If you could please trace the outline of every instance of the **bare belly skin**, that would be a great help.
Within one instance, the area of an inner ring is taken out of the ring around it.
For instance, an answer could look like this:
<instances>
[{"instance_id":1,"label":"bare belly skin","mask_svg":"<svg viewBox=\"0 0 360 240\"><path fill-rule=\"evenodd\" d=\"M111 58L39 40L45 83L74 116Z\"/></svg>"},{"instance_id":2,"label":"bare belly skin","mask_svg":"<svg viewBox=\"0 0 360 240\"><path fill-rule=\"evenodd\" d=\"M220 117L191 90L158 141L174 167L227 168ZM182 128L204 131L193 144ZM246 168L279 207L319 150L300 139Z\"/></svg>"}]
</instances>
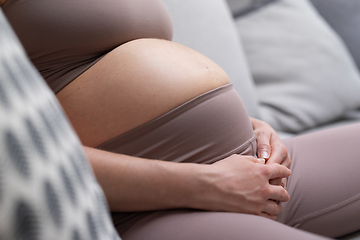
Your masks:
<instances>
[{"instance_id":1,"label":"bare belly skin","mask_svg":"<svg viewBox=\"0 0 360 240\"><path fill-rule=\"evenodd\" d=\"M58 93L57 97L62 105L80 139L85 146L95 147L106 141L145 123L165 113L187 101L201 94L229 83L229 78L221 68L211 60L197 52L179 44L164 40L150 39L140 39L129 42L118 47L109 53L93 66Z\"/></svg>"}]
</instances>

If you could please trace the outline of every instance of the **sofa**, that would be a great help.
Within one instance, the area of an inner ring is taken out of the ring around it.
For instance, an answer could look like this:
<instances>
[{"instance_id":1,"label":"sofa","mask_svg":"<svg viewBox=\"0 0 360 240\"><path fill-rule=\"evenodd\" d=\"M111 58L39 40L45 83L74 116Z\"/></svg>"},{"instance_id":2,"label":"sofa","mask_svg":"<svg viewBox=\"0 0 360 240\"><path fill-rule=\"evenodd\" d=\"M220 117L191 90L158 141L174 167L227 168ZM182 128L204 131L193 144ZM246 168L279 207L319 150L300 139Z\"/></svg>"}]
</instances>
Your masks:
<instances>
[{"instance_id":1,"label":"sofa","mask_svg":"<svg viewBox=\"0 0 360 240\"><path fill-rule=\"evenodd\" d=\"M216 0L184 0L180 1L163 0L172 17L174 29L173 41L180 43L198 51L214 61L225 70L244 103L250 116L266 121L274 128L283 139L310 132L360 121L360 50L358 46L360 42L360 1L356 0ZM338 239L360 239L360 231L340 238Z\"/></svg>"},{"instance_id":2,"label":"sofa","mask_svg":"<svg viewBox=\"0 0 360 240\"><path fill-rule=\"evenodd\" d=\"M225 70L234 86L242 98L250 116L264 120L277 130L280 136L284 138L317 130L360 121L360 52L356 43L360 41L360 30L356 35L350 30L359 29L360 21L358 14L360 2L355 0L345 1L335 0L212 0L182 1L164 0L173 20L174 30L173 40L196 50L213 60Z\"/></svg>"}]
</instances>

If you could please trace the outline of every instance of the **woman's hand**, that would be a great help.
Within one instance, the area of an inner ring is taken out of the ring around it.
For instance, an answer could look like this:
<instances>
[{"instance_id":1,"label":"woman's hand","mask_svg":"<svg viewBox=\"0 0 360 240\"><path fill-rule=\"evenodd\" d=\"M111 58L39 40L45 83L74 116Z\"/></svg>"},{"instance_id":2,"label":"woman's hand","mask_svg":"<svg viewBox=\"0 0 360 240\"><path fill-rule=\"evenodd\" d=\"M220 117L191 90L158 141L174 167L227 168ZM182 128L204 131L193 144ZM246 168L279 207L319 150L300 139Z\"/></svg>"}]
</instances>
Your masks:
<instances>
[{"instance_id":1,"label":"woman's hand","mask_svg":"<svg viewBox=\"0 0 360 240\"><path fill-rule=\"evenodd\" d=\"M267 164L276 163L283 165L289 168L291 163L290 157L286 148L279 137L275 131L271 126L264 122L253 118L250 118L257 140L257 157L265 159ZM284 187L286 186L286 179L272 179L271 182L272 184L281 185Z\"/></svg>"},{"instance_id":2,"label":"woman's hand","mask_svg":"<svg viewBox=\"0 0 360 240\"><path fill-rule=\"evenodd\" d=\"M194 207L206 210L235 212L244 213L262 216L272 219L276 219L276 216L284 209L276 202L284 202L289 201L290 197L286 190L280 186L271 185L269 182L270 179L279 178L287 178L291 173L289 169L278 164L264 164L259 160L251 156L233 155L225 159L208 166L212 169L204 176L207 176L203 190L198 196L201 198L200 205Z\"/></svg>"},{"instance_id":3,"label":"woman's hand","mask_svg":"<svg viewBox=\"0 0 360 240\"><path fill-rule=\"evenodd\" d=\"M234 155L212 164L179 163L146 159L108 152L88 147L83 147L93 168L98 181L102 187L112 211L141 211L186 208L191 208L212 211L222 211L254 214L274 219L282 211L282 207L275 202L285 202L289 200L289 195L283 187L269 184L269 179L288 177L291 173L289 169L278 164L265 164L256 158L250 156Z\"/></svg>"},{"instance_id":4,"label":"woman's hand","mask_svg":"<svg viewBox=\"0 0 360 240\"><path fill-rule=\"evenodd\" d=\"M254 133L257 139L257 157L265 159L267 163L277 163L285 166L289 168L291 163L291 160L287 150L280 138L272 127L268 124L262 121L252 118L250 118L254 131Z\"/></svg>"}]
</instances>

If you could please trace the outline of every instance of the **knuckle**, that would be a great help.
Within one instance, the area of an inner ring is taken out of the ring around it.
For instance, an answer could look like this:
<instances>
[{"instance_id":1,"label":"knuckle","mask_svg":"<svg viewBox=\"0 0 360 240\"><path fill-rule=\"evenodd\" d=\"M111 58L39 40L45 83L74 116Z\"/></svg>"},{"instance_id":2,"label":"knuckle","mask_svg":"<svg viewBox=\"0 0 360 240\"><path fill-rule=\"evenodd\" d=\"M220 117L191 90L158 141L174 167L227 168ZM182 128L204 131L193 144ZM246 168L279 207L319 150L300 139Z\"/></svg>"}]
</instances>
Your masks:
<instances>
[{"instance_id":1,"label":"knuckle","mask_svg":"<svg viewBox=\"0 0 360 240\"><path fill-rule=\"evenodd\" d=\"M279 214L279 210L280 210L279 206L274 200L274 204L272 205L273 207L273 212L275 215Z\"/></svg>"},{"instance_id":2,"label":"knuckle","mask_svg":"<svg viewBox=\"0 0 360 240\"><path fill-rule=\"evenodd\" d=\"M270 148L270 145L267 143L259 143L258 145L258 149L260 149L261 150Z\"/></svg>"},{"instance_id":3,"label":"knuckle","mask_svg":"<svg viewBox=\"0 0 360 240\"><path fill-rule=\"evenodd\" d=\"M263 129L257 129L254 131L258 137L263 137L268 135L267 131Z\"/></svg>"},{"instance_id":4,"label":"knuckle","mask_svg":"<svg viewBox=\"0 0 360 240\"><path fill-rule=\"evenodd\" d=\"M277 204L276 205L276 215L280 214L283 210L283 207L281 205Z\"/></svg>"},{"instance_id":5,"label":"knuckle","mask_svg":"<svg viewBox=\"0 0 360 240\"><path fill-rule=\"evenodd\" d=\"M262 129L258 131L260 132L259 133L263 135L266 134L266 131Z\"/></svg>"},{"instance_id":6,"label":"knuckle","mask_svg":"<svg viewBox=\"0 0 360 240\"><path fill-rule=\"evenodd\" d=\"M287 155L288 151L285 145L283 144L281 144L281 148L282 152L286 153Z\"/></svg>"},{"instance_id":7,"label":"knuckle","mask_svg":"<svg viewBox=\"0 0 360 240\"><path fill-rule=\"evenodd\" d=\"M244 158L245 158L252 162L258 162L257 158L256 158L253 156L244 156Z\"/></svg>"},{"instance_id":8,"label":"knuckle","mask_svg":"<svg viewBox=\"0 0 360 240\"><path fill-rule=\"evenodd\" d=\"M292 161L288 153L287 158L289 163L289 167Z\"/></svg>"},{"instance_id":9,"label":"knuckle","mask_svg":"<svg viewBox=\"0 0 360 240\"><path fill-rule=\"evenodd\" d=\"M284 159L286 159L288 156L288 151L285 145L281 145L281 151Z\"/></svg>"},{"instance_id":10,"label":"knuckle","mask_svg":"<svg viewBox=\"0 0 360 240\"><path fill-rule=\"evenodd\" d=\"M290 196L289 195L285 189L283 189L281 195L281 197L282 201L286 202L290 200Z\"/></svg>"},{"instance_id":11,"label":"knuckle","mask_svg":"<svg viewBox=\"0 0 360 240\"><path fill-rule=\"evenodd\" d=\"M278 203L277 205L276 201L269 201L268 203L267 201L266 208L267 210L266 211L267 213L272 215L276 215L280 213L280 209Z\"/></svg>"},{"instance_id":12,"label":"knuckle","mask_svg":"<svg viewBox=\"0 0 360 240\"><path fill-rule=\"evenodd\" d=\"M262 198L263 198L267 199L271 192L270 188L267 186L263 187L261 190L261 194Z\"/></svg>"},{"instance_id":13,"label":"knuckle","mask_svg":"<svg viewBox=\"0 0 360 240\"><path fill-rule=\"evenodd\" d=\"M261 174L265 176L266 178L270 178L269 177L271 174L271 169L268 165L264 165L261 170Z\"/></svg>"}]
</instances>

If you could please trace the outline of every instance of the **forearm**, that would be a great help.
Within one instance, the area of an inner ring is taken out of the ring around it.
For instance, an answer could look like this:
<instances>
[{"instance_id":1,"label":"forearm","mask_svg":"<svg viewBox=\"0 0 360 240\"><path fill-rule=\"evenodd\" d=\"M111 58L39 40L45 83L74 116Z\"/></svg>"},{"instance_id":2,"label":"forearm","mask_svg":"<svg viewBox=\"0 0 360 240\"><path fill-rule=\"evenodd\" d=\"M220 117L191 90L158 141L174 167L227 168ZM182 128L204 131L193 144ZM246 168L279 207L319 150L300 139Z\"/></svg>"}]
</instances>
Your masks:
<instances>
[{"instance_id":1,"label":"forearm","mask_svg":"<svg viewBox=\"0 0 360 240\"><path fill-rule=\"evenodd\" d=\"M276 178L286 178L291 174L290 170L278 164L260 164L259 160L251 156L232 155L222 160L210 165L205 164L179 163L145 159L117 154L85 147L85 151L93 167L96 176L104 191L112 211L139 211L184 208L190 208L214 211L224 211L254 214L274 219L276 215L280 213L282 209L276 202L289 201L289 195L282 187L269 185L269 180Z\"/></svg>"},{"instance_id":2,"label":"forearm","mask_svg":"<svg viewBox=\"0 0 360 240\"><path fill-rule=\"evenodd\" d=\"M137 211L154 210L191 207L197 205L191 201L196 201L202 187L201 173L207 168L202 165L189 163L175 163L155 160L151 160L134 157L102 151L97 149L84 147L86 154L93 168L98 181L102 187L112 211Z\"/></svg>"}]
</instances>

